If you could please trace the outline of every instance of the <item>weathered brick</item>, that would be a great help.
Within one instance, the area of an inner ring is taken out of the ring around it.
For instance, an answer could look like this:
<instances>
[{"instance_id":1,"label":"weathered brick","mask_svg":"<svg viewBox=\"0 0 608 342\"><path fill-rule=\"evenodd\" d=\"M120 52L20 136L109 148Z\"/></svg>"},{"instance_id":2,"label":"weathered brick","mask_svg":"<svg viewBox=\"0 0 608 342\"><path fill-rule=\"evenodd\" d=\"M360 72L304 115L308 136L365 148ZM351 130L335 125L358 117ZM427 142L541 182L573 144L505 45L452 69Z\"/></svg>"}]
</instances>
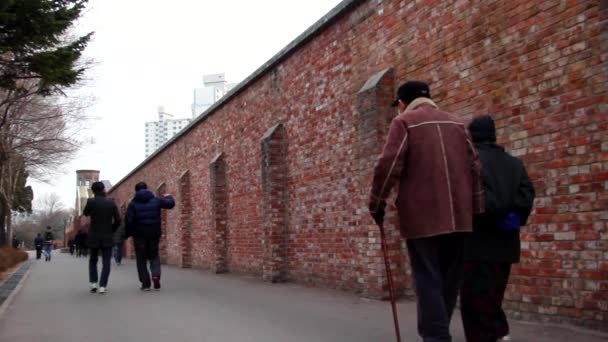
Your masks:
<instances>
[{"instance_id":1,"label":"weathered brick","mask_svg":"<svg viewBox=\"0 0 608 342\"><path fill-rule=\"evenodd\" d=\"M576 237L576 233L574 232L562 232L558 233L555 233L554 236L555 240L574 240Z\"/></svg>"},{"instance_id":2,"label":"weathered brick","mask_svg":"<svg viewBox=\"0 0 608 342\"><path fill-rule=\"evenodd\" d=\"M434 98L441 108L467 118L489 112L496 120L499 142L525 162L537 191L537 209L522 232L522 253L527 267L513 269L512 284L534 280L526 297L512 292L505 304L518 318L566 322L605 329L605 299L593 301L588 293L606 291L608 196L608 123L605 118L608 87L605 80L607 55L601 29L607 17L599 2L514 1L492 2L445 1L433 3L432 10L413 1L388 0L380 1L356 1L250 80L156 155L145 162L111 191L120 203L128 203L135 183L141 180L178 192L178 208L164 215L166 237L162 243L163 259L169 263L258 275L279 274L292 281L364 292L387 292L378 231L365 211L371 171L395 111L389 106L398 84L406 79L429 80ZM386 219L392 267L401 287L412 287L405 249L400 248L396 214L392 208ZM284 163L261 152L260 140L268 129L279 124L284 125L286 148L284 158L285 176L265 182L262 174L274 174ZM544 290L555 281L571 286L567 294ZM223 175L208 166L213 158L223 152ZM184 188L183 172L189 172L190 193ZM287 185L283 190L271 189L282 181ZM415 25L417 18L424 18L429 25ZM284 191L284 202L274 200L280 191ZM360 93L369 80L372 87Z\"/></svg>"}]
</instances>

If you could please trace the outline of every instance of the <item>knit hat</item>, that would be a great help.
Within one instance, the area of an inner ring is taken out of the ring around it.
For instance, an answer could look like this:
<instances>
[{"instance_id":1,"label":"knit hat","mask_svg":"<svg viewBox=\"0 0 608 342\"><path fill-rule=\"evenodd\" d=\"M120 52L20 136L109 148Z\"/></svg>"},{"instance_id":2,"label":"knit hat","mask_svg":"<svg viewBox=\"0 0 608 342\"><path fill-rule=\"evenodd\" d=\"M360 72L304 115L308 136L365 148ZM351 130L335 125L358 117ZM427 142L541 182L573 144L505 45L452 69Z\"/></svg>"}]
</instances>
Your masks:
<instances>
[{"instance_id":1,"label":"knit hat","mask_svg":"<svg viewBox=\"0 0 608 342\"><path fill-rule=\"evenodd\" d=\"M476 118L470 123L468 128L474 142L496 142L496 130L494 121L491 116L487 115L483 115Z\"/></svg>"}]
</instances>

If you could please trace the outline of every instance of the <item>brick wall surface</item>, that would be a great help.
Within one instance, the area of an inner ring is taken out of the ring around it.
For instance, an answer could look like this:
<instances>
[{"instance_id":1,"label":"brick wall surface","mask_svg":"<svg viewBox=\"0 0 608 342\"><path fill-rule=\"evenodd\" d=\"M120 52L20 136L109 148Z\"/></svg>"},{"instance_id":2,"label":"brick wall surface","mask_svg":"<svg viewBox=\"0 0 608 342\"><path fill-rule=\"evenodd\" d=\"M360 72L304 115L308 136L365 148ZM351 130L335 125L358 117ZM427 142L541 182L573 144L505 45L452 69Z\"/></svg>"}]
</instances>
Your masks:
<instances>
[{"instance_id":1,"label":"brick wall surface","mask_svg":"<svg viewBox=\"0 0 608 342\"><path fill-rule=\"evenodd\" d=\"M185 255L192 267L255 274L272 281L282 278L306 284L346 289L380 297L386 288L378 232L367 215L366 202L372 167L394 111L388 105L399 83L407 79L427 80L440 107L470 119L473 115L490 114L496 119L500 144L525 161L538 193L530 224L522 230L522 263L514 267L505 305L511 315L524 319L568 323L608 331L608 91L607 10L604 1L453 1L349 0L323 24L259 73L185 132L117 184L111 196L127 202L137 181L145 180L152 187L161 184L178 199L177 207L166 214L164 252L169 263L183 265ZM396 216L390 212L388 230L391 258L400 290L411 288L408 266L395 228ZM274 160L276 167L263 171L263 136L279 123L284 131L284 156ZM285 173L285 186L277 186L278 195L265 193L279 180L265 179L275 169ZM184 224L188 225L189 244L183 243ZM185 172L191 191L183 190ZM281 195L284 203L274 202ZM180 193L190 197L186 202Z\"/></svg>"}]
</instances>

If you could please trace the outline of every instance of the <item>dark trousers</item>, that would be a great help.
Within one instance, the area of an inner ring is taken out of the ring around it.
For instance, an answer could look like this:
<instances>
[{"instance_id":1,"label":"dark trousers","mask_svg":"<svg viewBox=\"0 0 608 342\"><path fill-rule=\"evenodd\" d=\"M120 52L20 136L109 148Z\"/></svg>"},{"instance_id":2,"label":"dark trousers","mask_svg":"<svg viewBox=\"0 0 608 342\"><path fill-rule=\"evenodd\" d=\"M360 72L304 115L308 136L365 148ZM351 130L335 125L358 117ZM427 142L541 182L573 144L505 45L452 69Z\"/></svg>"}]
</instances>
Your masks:
<instances>
[{"instance_id":1,"label":"dark trousers","mask_svg":"<svg viewBox=\"0 0 608 342\"><path fill-rule=\"evenodd\" d=\"M89 271L89 279L91 283L97 283L98 279L98 272L97 267L99 251L102 255L102 267L101 278L99 281L99 287L107 287L108 280L110 273L111 264L112 248L90 248Z\"/></svg>"},{"instance_id":2,"label":"dark trousers","mask_svg":"<svg viewBox=\"0 0 608 342\"><path fill-rule=\"evenodd\" d=\"M121 264L122 258L122 254L123 244L122 242L120 243L115 243L114 250L114 257L115 261L117 264Z\"/></svg>"},{"instance_id":3,"label":"dark trousers","mask_svg":"<svg viewBox=\"0 0 608 342\"><path fill-rule=\"evenodd\" d=\"M140 237L134 238L137 268L139 279L143 287L150 287L151 283L150 273L148 272L147 263L150 262L150 270L153 277L155 276L160 277L161 271L159 253L159 238L151 239Z\"/></svg>"},{"instance_id":4,"label":"dark trousers","mask_svg":"<svg viewBox=\"0 0 608 342\"><path fill-rule=\"evenodd\" d=\"M461 314L467 342L477 342L494 341L509 334L509 327L507 319L502 307L502 303L510 274L511 264L507 262L466 261L464 265L464 280L461 292Z\"/></svg>"},{"instance_id":5,"label":"dark trousers","mask_svg":"<svg viewBox=\"0 0 608 342\"><path fill-rule=\"evenodd\" d=\"M42 247L36 247L36 259L41 259L42 249Z\"/></svg>"},{"instance_id":6,"label":"dark trousers","mask_svg":"<svg viewBox=\"0 0 608 342\"><path fill-rule=\"evenodd\" d=\"M465 239L470 235L465 233L454 233L431 237L407 240L407 243L415 289L417 294L418 331L424 342L451 342L449 327L451 318L457 299L463 275L463 255Z\"/></svg>"}]
</instances>

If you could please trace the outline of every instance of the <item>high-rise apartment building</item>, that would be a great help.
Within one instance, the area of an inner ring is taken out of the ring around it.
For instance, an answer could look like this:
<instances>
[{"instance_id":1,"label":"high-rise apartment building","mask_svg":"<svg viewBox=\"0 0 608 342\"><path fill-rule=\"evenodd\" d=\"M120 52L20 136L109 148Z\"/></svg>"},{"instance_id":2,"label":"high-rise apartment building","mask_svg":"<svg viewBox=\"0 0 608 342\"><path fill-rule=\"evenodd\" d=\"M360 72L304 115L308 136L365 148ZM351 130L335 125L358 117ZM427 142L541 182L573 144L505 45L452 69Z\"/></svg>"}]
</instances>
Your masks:
<instances>
[{"instance_id":1,"label":"high-rise apartment building","mask_svg":"<svg viewBox=\"0 0 608 342\"><path fill-rule=\"evenodd\" d=\"M161 105L158 109L159 120L154 122L147 122L145 125L145 156L147 157L153 153L166 142L171 139L174 135L189 124L190 119L186 118L182 119L173 119L173 115L168 113Z\"/></svg>"},{"instance_id":2,"label":"high-rise apartment building","mask_svg":"<svg viewBox=\"0 0 608 342\"><path fill-rule=\"evenodd\" d=\"M224 73L219 74L203 75L203 87L195 89L193 93L193 102L191 107L192 111L192 119L197 117L210 107L237 84L227 84Z\"/></svg>"}]
</instances>

